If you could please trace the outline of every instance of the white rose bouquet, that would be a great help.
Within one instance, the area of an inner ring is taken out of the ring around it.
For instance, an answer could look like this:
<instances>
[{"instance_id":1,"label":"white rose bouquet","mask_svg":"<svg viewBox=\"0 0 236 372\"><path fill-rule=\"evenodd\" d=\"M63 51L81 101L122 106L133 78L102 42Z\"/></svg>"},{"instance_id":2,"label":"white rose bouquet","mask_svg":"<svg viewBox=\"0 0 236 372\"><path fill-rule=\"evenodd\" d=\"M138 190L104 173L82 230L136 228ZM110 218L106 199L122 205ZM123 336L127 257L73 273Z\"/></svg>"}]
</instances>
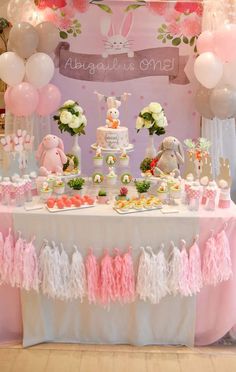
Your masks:
<instances>
[{"instance_id":1,"label":"white rose bouquet","mask_svg":"<svg viewBox=\"0 0 236 372\"><path fill-rule=\"evenodd\" d=\"M141 129L148 129L150 135L156 134L157 135L161 135L165 134L165 129L168 125L167 120L162 107L159 103L155 102L152 102L140 112L136 122L136 128L138 133Z\"/></svg>"},{"instance_id":2,"label":"white rose bouquet","mask_svg":"<svg viewBox=\"0 0 236 372\"><path fill-rule=\"evenodd\" d=\"M78 134L79 136L83 134L84 136L85 134L85 128L87 124L87 120L85 115L84 114L82 107L80 107L78 103L72 100L68 100L60 107L58 111L58 115L53 116L55 121L56 121L61 132L67 132L71 134L71 136Z\"/></svg>"}]
</instances>

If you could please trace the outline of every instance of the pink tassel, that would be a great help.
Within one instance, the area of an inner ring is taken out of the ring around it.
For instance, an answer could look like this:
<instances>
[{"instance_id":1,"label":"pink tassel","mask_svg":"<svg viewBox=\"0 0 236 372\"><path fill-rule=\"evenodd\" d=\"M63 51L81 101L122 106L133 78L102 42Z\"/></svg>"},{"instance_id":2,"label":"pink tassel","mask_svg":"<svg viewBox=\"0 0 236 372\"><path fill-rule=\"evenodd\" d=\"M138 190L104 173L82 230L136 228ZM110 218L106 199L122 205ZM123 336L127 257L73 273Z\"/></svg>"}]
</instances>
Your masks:
<instances>
[{"instance_id":1,"label":"pink tassel","mask_svg":"<svg viewBox=\"0 0 236 372\"><path fill-rule=\"evenodd\" d=\"M33 242L35 238L34 238L28 243L26 243L24 252L23 261L23 275L22 288L28 291L32 289L33 289L38 292L39 286L39 278L38 261L35 247L33 244Z\"/></svg>"},{"instance_id":2,"label":"pink tassel","mask_svg":"<svg viewBox=\"0 0 236 372\"><path fill-rule=\"evenodd\" d=\"M215 239L212 235L207 241L205 247L203 258L203 264L202 271L204 284L209 285L216 285L218 282L219 274L219 270L217 262L216 247L216 243Z\"/></svg>"},{"instance_id":3,"label":"pink tassel","mask_svg":"<svg viewBox=\"0 0 236 372\"><path fill-rule=\"evenodd\" d=\"M192 294L195 294L199 292L202 287L202 280L201 263L201 259L199 247L196 240L192 246L189 250L189 286Z\"/></svg>"},{"instance_id":4,"label":"pink tassel","mask_svg":"<svg viewBox=\"0 0 236 372\"><path fill-rule=\"evenodd\" d=\"M179 288L180 294L184 296L188 296L191 295L191 291L189 287L189 261L188 254L186 248L186 243L183 239L182 242L182 248L180 253L181 255L181 268L179 282Z\"/></svg>"},{"instance_id":5,"label":"pink tassel","mask_svg":"<svg viewBox=\"0 0 236 372\"><path fill-rule=\"evenodd\" d=\"M230 253L230 248L228 238L226 234L225 230L224 230L217 234L216 239L216 252L219 271L219 281L226 281L230 279L231 278L233 274L232 269L232 265Z\"/></svg>"},{"instance_id":6,"label":"pink tassel","mask_svg":"<svg viewBox=\"0 0 236 372\"><path fill-rule=\"evenodd\" d=\"M109 305L111 301L113 301L115 298L114 290L115 286L115 281L113 267L113 260L111 256L109 255L107 250L106 250L101 262L100 281L100 296L102 304L107 305Z\"/></svg>"},{"instance_id":7,"label":"pink tassel","mask_svg":"<svg viewBox=\"0 0 236 372\"><path fill-rule=\"evenodd\" d=\"M120 301L122 301L122 296L121 281L123 265L123 258L122 258L118 249L115 249L116 255L114 259L113 260L114 281L115 282L114 287L114 298Z\"/></svg>"},{"instance_id":8,"label":"pink tassel","mask_svg":"<svg viewBox=\"0 0 236 372\"><path fill-rule=\"evenodd\" d=\"M134 301L135 297L135 285L134 270L132 257L131 252L131 246L128 251L123 256L123 263L121 281L121 295L123 303L128 303Z\"/></svg>"},{"instance_id":9,"label":"pink tassel","mask_svg":"<svg viewBox=\"0 0 236 372\"><path fill-rule=\"evenodd\" d=\"M13 286L22 287L23 277L23 259L25 247L25 241L22 239L21 234L19 231L19 236L17 241L16 241L14 253L14 260L12 276L12 284Z\"/></svg>"},{"instance_id":10,"label":"pink tassel","mask_svg":"<svg viewBox=\"0 0 236 372\"><path fill-rule=\"evenodd\" d=\"M85 262L87 278L88 294L88 300L90 304L92 303L96 303L97 299L99 295L99 268L97 260L93 253L91 249L90 249Z\"/></svg>"},{"instance_id":11,"label":"pink tassel","mask_svg":"<svg viewBox=\"0 0 236 372\"><path fill-rule=\"evenodd\" d=\"M10 284L11 284L11 278L13 269L14 255L14 245L12 233L11 229L9 229L9 233L5 240L3 248L3 261L2 278L5 283Z\"/></svg>"},{"instance_id":12,"label":"pink tassel","mask_svg":"<svg viewBox=\"0 0 236 372\"><path fill-rule=\"evenodd\" d=\"M3 260L4 244L4 239L2 234L0 231L0 285L2 282L2 278L3 264Z\"/></svg>"}]
</instances>

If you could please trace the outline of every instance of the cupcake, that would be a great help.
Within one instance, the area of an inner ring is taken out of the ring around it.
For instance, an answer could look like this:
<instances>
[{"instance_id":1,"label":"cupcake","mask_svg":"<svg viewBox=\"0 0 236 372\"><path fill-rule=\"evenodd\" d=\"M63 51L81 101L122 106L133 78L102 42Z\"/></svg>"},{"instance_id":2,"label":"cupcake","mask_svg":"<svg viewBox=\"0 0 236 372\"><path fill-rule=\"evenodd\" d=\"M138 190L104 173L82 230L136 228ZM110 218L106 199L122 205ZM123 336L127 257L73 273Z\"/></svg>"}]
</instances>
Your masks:
<instances>
[{"instance_id":1,"label":"cupcake","mask_svg":"<svg viewBox=\"0 0 236 372\"><path fill-rule=\"evenodd\" d=\"M111 168L109 168L109 172L106 177L107 177L107 181L108 185L113 186L116 184L117 178L117 174L115 174L114 170L111 166Z\"/></svg>"},{"instance_id":2,"label":"cupcake","mask_svg":"<svg viewBox=\"0 0 236 372\"><path fill-rule=\"evenodd\" d=\"M166 183L162 183L158 188L157 190L158 198L163 202L165 202L168 198L168 188Z\"/></svg>"},{"instance_id":3,"label":"cupcake","mask_svg":"<svg viewBox=\"0 0 236 372\"><path fill-rule=\"evenodd\" d=\"M129 157L126 152L127 151L123 150L120 156L120 166L123 167L128 167L129 163Z\"/></svg>"},{"instance_id":4,"label":"cupcake","mask_svg":"<svg viewBox=\"0 0 236 372\"><path fill-rule=\"evenodd\" d=\"M176 183L176 184L170 187L170 194L171 198L176 199L180 199L181 197L181 188L180 184Z\"/></svg>"},{"instance_id":5,"label":"cupcake","mask_svg":"<svg viewBox=\"0 0 236 372\"><path fill-rule=\"evenodd\" d=\"M102 167L103 163L103 157L101 156L96 156L96 154L93 158L93 163L95 167Z\"/></svg>"},{"instance_id":6,"label":"cupcake","mask_svg":"<svg viewBox=\"0 0 236 372\"><path fill-rule=\"evenodd\" d=\"M52 195L53 189L50 187L48 182L44 182L41 187L40 192L41 199L46 202Z\"/></svg>"},{"instance_id":7,"label":"cupcake","mask_svg":"<svg viewBox=\"0 0 236 372\"><path fill-rule=\"evenodd\" d=\"M61 180L57 180L56 182L55 180L54 187L53 189L56 194L60 195L64 194L65 190L65 183Z\"/></svg>"}]
</instances>

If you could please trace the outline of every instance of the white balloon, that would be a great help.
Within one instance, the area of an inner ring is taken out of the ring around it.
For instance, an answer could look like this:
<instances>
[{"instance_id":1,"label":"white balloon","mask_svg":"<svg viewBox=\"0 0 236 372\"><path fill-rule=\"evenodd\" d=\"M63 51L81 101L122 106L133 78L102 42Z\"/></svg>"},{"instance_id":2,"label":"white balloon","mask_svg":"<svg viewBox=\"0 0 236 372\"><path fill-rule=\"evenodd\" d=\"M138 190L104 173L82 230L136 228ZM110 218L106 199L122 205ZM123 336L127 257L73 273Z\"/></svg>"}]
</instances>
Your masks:
<instances>
[{"instance_id":1,"label":"white balloon","mask_svg":"<svg viewBox=\"0 0 236 372\"><path fill-rule=\"evenodd\" d=\"M35 53L30 57L26 63L26 75L27 81L37 88L41 88L46 85L50 82L54 74L55 66L54 68L54 63L51 57L44 53Z\"/></svg>"},{"instance_id":2,"label":"white balloon","mask_svg":"<svg viewBox=\"0 0 236 372\"><path fill-rule=\"evenodd\" d=\"M33 0L10 0L8 6L7 10L8 20L14 25L15 23L22 22L27 22L34 26L43 21L41 13L35 5Z\"/></svg>"},{"instance_id":3,"label":"white balloon","mask_svg":"<svg viewBox=\"0 0 236 372\"><path fill-rule=\"evenodd\" d=\"M224 66L224 71L222 81L226 84L228 84L233 87L236 88L236 61L232 61L234 62L225 63Z\"/></svg>"},{"instance_id":4,"label":"white balloon","mask_svg":"<svg viewBox=\"0 0 236 372\"><path fill-rule=\"evenodd\" d=\"M196 59L194 66L194 70L197 80L205 87L209 89L215 88L221 79L223 75L223 65L221 61L212 53L211 52L207 52L202 54Z\"/></svg>"},{"instance_id":5,"label":"white balloon","mask_svg":"<svg viewBox=\"0 0 236 372\"><path fill-rule=\"evenodd\" d=\"M5 52L7 53L3 53L0 57L0 77L6 84L10 86L14 86L19 84L23 81L25 74L25 67L24 60L18 56L15 52Z\"/></svg>"}]
</instances>

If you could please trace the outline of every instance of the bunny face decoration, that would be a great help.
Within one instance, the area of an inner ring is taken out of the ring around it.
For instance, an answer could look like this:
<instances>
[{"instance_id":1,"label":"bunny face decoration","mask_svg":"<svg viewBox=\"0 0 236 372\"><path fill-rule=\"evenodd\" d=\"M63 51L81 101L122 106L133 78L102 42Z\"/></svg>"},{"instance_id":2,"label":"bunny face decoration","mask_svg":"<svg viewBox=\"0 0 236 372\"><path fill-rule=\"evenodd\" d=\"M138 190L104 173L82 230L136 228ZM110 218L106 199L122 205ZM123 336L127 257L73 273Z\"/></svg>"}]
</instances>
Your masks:
<instances>
[{"instance_id":1,"label":"bunny face decoration","mask_svg":"<svg viewBox=\"0 0 236 372\"><path fill-rule=\"evenodd\" d=\"M67 162L67 158L64 152L64 146L62 141L59 137L52 135L48 135L43 138L41 143L38 148L37 152L36 157L39 162L40 168L39 172L41 176L47 176L51 173L55 173L62 174L63 172L63 165Z\"/></svg>"},{"instance_id":2,"label":"bunny face decoration","mask_svg":"<svg viewBox=\"0 0 236 372\"><path fill-rule=\"evenodd\" d=\"M118 33L115 32L115 28L110 18L111 17L103 19L101 26L101 30L102 34L106 39L104 42L105 51L102 53L103 58L107 58L110 55L114 55L126 53L131 59L134 55L133 51L130 48L131 44L131 40L128 40L128 36L132 27L133 21L133 15L131 11L125 15L119 31Z\"/></svg>"},{"instance_id":3,"label":"bunny face decoration","mask_svg":"<svg viewBox=\"0 0 236 372\"><path fill-rule=\"evenodd\" d=\"M106 119L106 123L108 127L108 128L117 129L120 125L119 115L118 106L119 108L121 104L122 103L113 97L108 97L107 100L107 105L108 107Z\"/></svg>"},{"instance_id":4,"label":"bunny face decoration","mask_svg":"<svg viewBox=\"0 0 236 372\"><path fill-rule=\"evenodd\" d=\"M177 178L180 174L180 170L179 172L180 165L184 164L184 152L182 146L180 142L177 138L173 137L169 136L171 137L166 137L162 142L158 153L157 156L158 159L157 166L155 169L155 175L160 175L161 173L168 174L173 173Z\"/></svg>"}]
</instances>

